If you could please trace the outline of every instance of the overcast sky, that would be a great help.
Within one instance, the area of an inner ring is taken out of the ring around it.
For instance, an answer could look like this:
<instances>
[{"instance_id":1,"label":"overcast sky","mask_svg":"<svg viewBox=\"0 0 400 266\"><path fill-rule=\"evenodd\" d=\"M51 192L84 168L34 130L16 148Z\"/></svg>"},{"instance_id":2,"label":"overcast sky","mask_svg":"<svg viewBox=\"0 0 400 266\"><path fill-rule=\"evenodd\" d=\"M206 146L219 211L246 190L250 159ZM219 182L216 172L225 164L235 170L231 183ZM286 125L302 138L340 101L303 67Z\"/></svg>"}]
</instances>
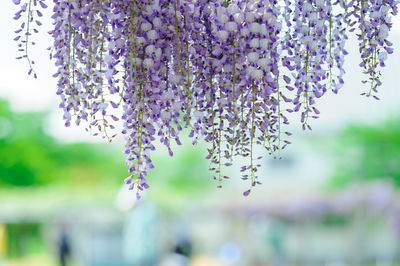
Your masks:
<instances>
[{"instance_id":1,"label":"overcast sky","mask_svg":"<svg viewBox=\"0 0 400 266\"><path fill-rule=\"evenodd\" d=\"M1 33L0 52L0 97L10 99L13 109L22 111L35 110L50 110L52 114L49 118L47 126L48 131L66 141L83 140L93 139L81 128L64 128L61 114L58 110L58 99L55 94L56 88L56 80L51 76L55 71L53 64L49 59L47 48L52 42L50 37L43 32L47 31L51 28L50 21L44 21L45 26L39 36L35 36L38 45L30 53L37 63L36 70L39 76L37 80L27 76L28 67L25 61L16 61L17 51L16 44L13 40L14 36L13 32L20 25L11 18L17 9L10 0L2 1L0 12L0 29ZM400 18L396 17L394 21L394 28L391 34L391 40L394 44L395 52L388 58L387 65L383 72L383 85L380 89L379 97L381 101L374 100L359 96L363 90L361 69L357 66L360 62L357 45L354 40L350 40L346 46L350 54L346 58L345 68L347 72L345 76L345 85L340 93L336 95L329 93L319 100L318 107L321 112L321 117L316 121L311 121L315 132L338 129L351 122L360 121L364 123L372 123L400 113L400 91L398 87L400 83L400 69L398 63L400 59ZM299 121L292 121L293 126L300 128Z\"/></svg>"}]
</instances>

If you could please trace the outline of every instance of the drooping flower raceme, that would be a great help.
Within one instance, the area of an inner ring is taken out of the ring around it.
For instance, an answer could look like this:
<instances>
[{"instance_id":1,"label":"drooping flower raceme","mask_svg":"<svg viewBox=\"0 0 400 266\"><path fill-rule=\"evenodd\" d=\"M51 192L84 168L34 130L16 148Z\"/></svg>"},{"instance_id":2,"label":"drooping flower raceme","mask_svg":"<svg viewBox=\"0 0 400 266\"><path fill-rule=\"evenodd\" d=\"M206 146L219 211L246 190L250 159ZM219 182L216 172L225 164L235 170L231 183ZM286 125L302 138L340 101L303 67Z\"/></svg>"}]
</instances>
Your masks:
<instances>
[{"instance_id":1,"label":"drooping flower raceme","mask_svg":"<svg viewBox=\"0 0 400 266\"><path fill-rule=\"evenodd\" d=\"M50 33L54 40L51 54L57 67L58 89L66 127L72 122L78 125L83 121L93 133L111 139L115 136L115 122L121 119L124 127L126 163L131 173L124 181L139 192L149 187L146 180L148 170L154 167L151 158L156 139L166 146L172 157L172 143L181 145L180 132L187 127L195 145L202 138L209 144L207 159L218 183L228 176L222 174L222 167L231 165L233 156L241 156L247 159L241 169L243 180L250 180L250 186L243 194L248 196L252 187L260 183L257 173L259 159L254 152L254 146L261 146L275 156L290 143L285 137L291 134L282 130L288 122L287 112L299 112L303 129L311 129L308 119L319 117L316 101L330 89L336 94L344 83L344 58L347 52L344 48L348 33L355 32L360 44L361 66L369 78L363 82L369 85L366 95L375 97L380 81L380 69L392 50L388 35L391 25L391 16L397 14L397 0L307 0L255 0L251 1L237 0L131 0L127 1L83 0L54 0L53 18L54 29ZM20 8L14 18L22 21L21 28L15 31L21 57L28 60L30 73L34 73L33 62L29 57L28 51L33 33L37 32L36 26L40 25L41 9L46 8L45 0L14 1ZM113 109L122 109L122 115L118 117Z\"/></svg>"}]
</instances>

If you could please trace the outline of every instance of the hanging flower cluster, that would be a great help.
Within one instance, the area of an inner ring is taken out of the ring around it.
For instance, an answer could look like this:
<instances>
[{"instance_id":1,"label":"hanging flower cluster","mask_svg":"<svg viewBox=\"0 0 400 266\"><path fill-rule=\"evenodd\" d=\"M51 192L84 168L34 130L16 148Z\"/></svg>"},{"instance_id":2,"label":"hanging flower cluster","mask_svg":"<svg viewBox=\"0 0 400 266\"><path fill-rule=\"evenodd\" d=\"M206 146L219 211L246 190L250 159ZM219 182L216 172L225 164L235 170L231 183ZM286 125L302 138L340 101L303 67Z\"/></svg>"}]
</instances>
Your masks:
<instances>
[{"instance_id":1,"label":"hanging flower cluster","mask_svg":"<svg viewBox=\"0 0 400 266\"><path fill-rule=\"evenodd\" d=\"M397 14L397 0L253 0L123 0L54 0L53 20L54 28L50 33L54 40L52 55L57 67L58 89L66 127L73 121L78 125L84 120L94 130L111 140L110 132L115 131L114 122L122 119L126 138L126 162L132 175L124 181L133 189L142 190L148 188L146 178L148 170L154 167L150 155L157 139L166 146L172 157L172 143L181 144L180 132L187 127L195 145L200 138L209 143L207 159L218 183L228 176L222 174L222 166L230 166L234 156L243 156L242 178L251 184L243 194L248 196L252 187L260 183L257 176L258 159L254 152L254 146L262 146L271 154L277 155L290 142L285 140L283 126L288 123L287 113L300 112L303 129L310 129L309 118L318 118L319 112L315 106L316 100L330 90L336 93L343 85L345 46L348 32L355 32L360 44L361 66L369 78L363 82L371 85L366 95L374 97L380 82L380 70L392 49L388 37L391 16ZM31 74L33 70L28 54L33 21L40 26L41 9L46 7L44 0L13 0L20 8L14 18L25 20L16 34L22 56L28 60ZM121 107L123 114L118 117L113 110Z\"/></svg>"}]
</instances>

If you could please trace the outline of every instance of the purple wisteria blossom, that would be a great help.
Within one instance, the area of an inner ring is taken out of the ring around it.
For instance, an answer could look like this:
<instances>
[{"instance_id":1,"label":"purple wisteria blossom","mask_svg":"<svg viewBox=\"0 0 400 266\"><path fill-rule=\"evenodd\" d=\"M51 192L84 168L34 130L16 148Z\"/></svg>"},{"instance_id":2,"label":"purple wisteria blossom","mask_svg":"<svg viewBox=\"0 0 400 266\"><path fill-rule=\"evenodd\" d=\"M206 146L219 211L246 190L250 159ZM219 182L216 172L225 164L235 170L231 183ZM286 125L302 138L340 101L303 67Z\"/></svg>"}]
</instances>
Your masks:
<instances>
[{"instance_id":1,"label":"purple wisteria blossom","mask_svg":"<svg viewBox=\"0 0 400 266\"><path fill-rule=\"evenodd\" d=\"M139 192L149 187L146 180L147 172L154 167L151 158L151 152L155 150L155 141L159 140L173 157L172 143L181 144L180 136L183 128L187 128L194 145L202 138L209 144L207 158L219 186L225 177L222 167L231 165L234 157L243 156L242 179L249 181L249 188L243 193L246 197L255 185L261 183L257 175L260 156L255 154L255 146L264 146L268 153L277 156L290 142L284 138L291 135L283 129L289 122L287 113L298 112L303 129L310 129L309 120L318 117L317 100L330 90L336 93L343 87L345 44L348 33L355 32L360 44L361 66L369 78L363 82L369 85L366 95L375 97L380 81L380 68L385 66L387 55L393 52L388 36L391 26L391 17L397 13L398 0L261 0L122 0L53 0L53 29L50 33L54 41L51 55L57 67L58 91L66 125L84 123L92 133L111 139L115 136L115 122L121 120L124 126L126 163L131 174L124 182ZM13 17L22 22L15 39L22 54L19 58L27 58L30 72L34 74L33 61L29 58L28 49L32 43L31 36L40 24L41 10L46 7L45 0L12 1L21 8ZM122 109L122 115L118 118L113 109Z\"/></svg>"}]
</instances>

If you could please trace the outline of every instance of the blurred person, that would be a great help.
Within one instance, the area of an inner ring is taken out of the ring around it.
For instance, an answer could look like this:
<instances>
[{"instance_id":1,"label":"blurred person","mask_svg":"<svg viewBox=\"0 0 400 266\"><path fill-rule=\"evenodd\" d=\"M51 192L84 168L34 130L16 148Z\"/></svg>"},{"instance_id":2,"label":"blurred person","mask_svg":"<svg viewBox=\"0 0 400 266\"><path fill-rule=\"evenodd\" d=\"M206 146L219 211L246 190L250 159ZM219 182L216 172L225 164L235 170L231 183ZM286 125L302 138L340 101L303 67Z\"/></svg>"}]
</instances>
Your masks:
<instances>
[{"instance_id":1,"label":"blurred person","mask_svg":"<svg viewBox=\"0 0 400 266\"><path fill-rule=\"evenodd\" d=\"M61 266L66 266L70 263L67 262L70 261L71 253L71 249L69 236L68 231L66 225L62 226L60 233L60 236L58 244L58 249L59 261Z\"/></svg>"},{"instance_id":2,"label":"blurred person","mask_svg":"<svg viewBox=\"0 0 400 266\"><path fill-rule=\"evenodd\" d=\"M178 242L175 247L174 253L177 254L184 256L188 258L192 255L192 245L188 238L186 237L179 239Z\"/></svg>"},{"instance_id":3,"label":"blurred person","mask_svg":"<svg viewBox=\"0 0 400 266\"><path fill-rule=\"evenodd\" d=\"M161 266L189 266L190 257L192 256L192 246L188 232L186 226L183 224L177 224L173 230L173 238L175 243L173 249L172 253L170 254L162 261Z\"/></svg>"}]
</instances>

